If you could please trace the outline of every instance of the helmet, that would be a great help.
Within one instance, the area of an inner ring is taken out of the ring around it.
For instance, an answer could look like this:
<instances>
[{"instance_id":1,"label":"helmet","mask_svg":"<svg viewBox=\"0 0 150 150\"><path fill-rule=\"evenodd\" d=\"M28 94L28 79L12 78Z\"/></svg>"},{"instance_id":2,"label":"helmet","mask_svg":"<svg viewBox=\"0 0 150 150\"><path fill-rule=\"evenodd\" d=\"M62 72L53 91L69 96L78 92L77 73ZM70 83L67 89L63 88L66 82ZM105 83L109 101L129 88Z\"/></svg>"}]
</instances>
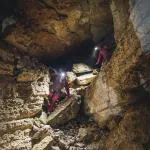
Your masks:
<instances>
[{"instance_id":1,"label":"helmet","mask_svg":"<svg viewBox=\"0 0 150 150\"><path fill-rule=\"evenodd\" d=\"M96 51L101 49L102 48L98 45L94 47L95 52Z\"/></svg>"},{"instance_id":2,"label":"helmet","mask_svg":"<svg viewBox=\"0 0 150 150\"><path fill-rule=\"evenodd\" d=\"M59 72L58 73L61 79L65 79L67 75L66 74L66 73L65 69L59 69Z\"/></svg>"}]
</instances>

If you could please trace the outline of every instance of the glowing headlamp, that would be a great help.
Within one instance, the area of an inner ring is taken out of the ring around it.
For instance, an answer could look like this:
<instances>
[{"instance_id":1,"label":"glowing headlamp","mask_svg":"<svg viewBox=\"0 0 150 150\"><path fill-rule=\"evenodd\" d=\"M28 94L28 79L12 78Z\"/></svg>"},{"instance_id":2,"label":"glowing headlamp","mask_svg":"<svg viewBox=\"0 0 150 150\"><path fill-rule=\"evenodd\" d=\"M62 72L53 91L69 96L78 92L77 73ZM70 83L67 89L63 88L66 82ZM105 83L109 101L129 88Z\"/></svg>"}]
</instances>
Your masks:
<instances>
[{"instance_id":1,"label":"glowing headlamp","mask_svg":"<svg viewBox=\"0 0 150 150\"><path fill-rule=\"evenodd\" d=\"M95 47L94 49L95 51L98 50L98 47Z\"/></svg>"},{"instance_id":2,"label":"glowing headlamp","mask_svg":"<svg viewBox=\"0 0 150 150\"><path fill-rule=\"evenodd\" d=\"M65 77L65 73L63 72L61 72L61 77Z\"/></svg>"}]
</instances>

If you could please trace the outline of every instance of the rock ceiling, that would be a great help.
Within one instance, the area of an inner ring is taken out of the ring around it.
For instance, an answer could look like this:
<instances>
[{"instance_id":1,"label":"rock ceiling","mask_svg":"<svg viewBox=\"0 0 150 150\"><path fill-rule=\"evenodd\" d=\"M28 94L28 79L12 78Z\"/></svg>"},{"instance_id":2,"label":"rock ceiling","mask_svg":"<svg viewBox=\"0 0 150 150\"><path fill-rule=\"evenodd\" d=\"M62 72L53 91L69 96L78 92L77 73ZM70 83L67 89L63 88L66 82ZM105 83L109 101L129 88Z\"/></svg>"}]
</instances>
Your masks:
<instances>
[{"instance_id":1,"label":"rock ceiling","mask_svg":"<svg viewBox=\"0 0 150 150\"><path fill-rule=\"evenodd\" d=\"M5 41L12 45L16 48L22 53L26 53L32 56L35 56L43 60L47 60L49 59L56 58L67 53L72 50L77 50L82 43L83 42L89 44L89 41L93 41L97 43L99 40L108 34L113 30L112 24L112 17L110 11L109 5L106 1L102 0L94 0L90 1L82 0L84 1L74 0L67 0L63 1L57 0L58 1L50 0L24 0L20 1L18 0L16 9L15 9L17 16L17 24L11 28L5 37Z\"/></svg>"}]
</instances>

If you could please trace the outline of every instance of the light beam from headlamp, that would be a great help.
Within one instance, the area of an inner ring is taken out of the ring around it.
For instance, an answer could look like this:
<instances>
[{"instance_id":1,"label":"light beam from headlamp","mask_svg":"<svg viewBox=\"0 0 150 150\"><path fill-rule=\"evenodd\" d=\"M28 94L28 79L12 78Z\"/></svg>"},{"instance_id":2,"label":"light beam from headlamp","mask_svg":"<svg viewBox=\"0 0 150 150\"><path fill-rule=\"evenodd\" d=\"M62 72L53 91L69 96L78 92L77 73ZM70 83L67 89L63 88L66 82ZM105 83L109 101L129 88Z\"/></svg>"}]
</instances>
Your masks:
<instances>
[{"instance_id":1,"label":"light beam from headlamp","mask_svg":"<svg viewBox=\"0 0 150 150\"><path fill-rule=\"evenodd\" d=\"M65 77L65 73L63 72L61 72L61 77Z\"/></svg>"}]
</instances>

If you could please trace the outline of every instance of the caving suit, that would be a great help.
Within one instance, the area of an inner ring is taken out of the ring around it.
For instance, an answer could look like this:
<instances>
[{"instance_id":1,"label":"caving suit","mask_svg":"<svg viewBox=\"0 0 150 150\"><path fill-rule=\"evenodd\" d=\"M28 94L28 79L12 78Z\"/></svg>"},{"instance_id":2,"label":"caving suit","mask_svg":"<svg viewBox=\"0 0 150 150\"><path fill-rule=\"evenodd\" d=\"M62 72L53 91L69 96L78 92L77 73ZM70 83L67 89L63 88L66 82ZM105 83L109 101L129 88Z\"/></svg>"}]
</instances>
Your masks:
<instances>
[{"instance_id":1,"label":"caving suit","mask_svg":"<svg viewBox=\"0 0 150 150\"><path fill-rule=\"evenodd\" d=\"M67 96L69 96L70 95L68 81L67 83L66 74L64 77L60 75L57 75L57 76L53 83L52 89L49 95L48 96L50 100L51 98L52 102L49 107L48 112L52 112L55 102L59 99L61 92L61 88L62 90L65 86L66 93L67 91Z\"/></svg>"},{"instance_id":2,"label":"caving suit","mask_svg":"<svg viewBox=\"0 0 150 150\"><path fill-rule=\"evenodd\" d=\"M99 52L98 57L96 64L96 65L100 65L100 66L104 64L104 62L108 60L108 48L104 48L98 47Z\"/></svg>"}]
</instances>

